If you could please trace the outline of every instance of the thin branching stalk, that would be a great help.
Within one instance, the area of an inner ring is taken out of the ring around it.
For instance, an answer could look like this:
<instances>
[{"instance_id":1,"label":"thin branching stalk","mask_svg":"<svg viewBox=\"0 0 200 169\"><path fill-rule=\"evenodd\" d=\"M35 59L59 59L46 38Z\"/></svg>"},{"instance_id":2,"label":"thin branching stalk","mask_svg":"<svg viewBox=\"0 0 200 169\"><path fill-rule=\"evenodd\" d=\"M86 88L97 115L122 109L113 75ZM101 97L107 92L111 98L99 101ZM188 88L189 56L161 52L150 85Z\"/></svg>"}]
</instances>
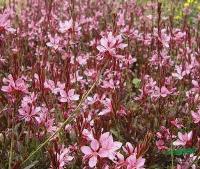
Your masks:
<instances>
[{"instance_id":1,"label":"thin branching stalk","mask_svg":"<svg viewBox=\"0 0 200 169\"><path fill-rule=\"evenodd\" d=\"M14 130L14 115L16 110L16 106L14 104L14 111L12 111L12 122L10 123L12 123L11 138L10 149L9 154L9 158L8 169L11 169L12 168L12 164L13 152L14 136L14 132L13 134Z\"/></svg>"},{"instance_id":2,"label":"thin branching stalk","mask_svg":"<svg viewBox=\"0 0 200 169\"><path fill-rule=\"evenodd\" d=\"M174 161L173 148L173 144L171 144L171 169L174 169Z\"/></svg>"}]
</instances>

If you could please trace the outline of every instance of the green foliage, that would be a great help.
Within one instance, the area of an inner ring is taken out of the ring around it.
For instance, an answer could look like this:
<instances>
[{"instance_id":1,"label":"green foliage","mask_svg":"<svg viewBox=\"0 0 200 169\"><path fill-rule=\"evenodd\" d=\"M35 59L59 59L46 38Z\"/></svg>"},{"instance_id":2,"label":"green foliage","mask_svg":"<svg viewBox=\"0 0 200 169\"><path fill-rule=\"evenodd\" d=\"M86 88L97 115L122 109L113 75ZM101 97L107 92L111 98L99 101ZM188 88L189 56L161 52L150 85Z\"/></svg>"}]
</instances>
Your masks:
<instances>
[{"instance_id":1,"label":"green foliage","mask_svg":"<svg viewBox=\"0 0 200 169\"><path fill-rule=\"evenodd\" d=\"M134 78L132 81L133 85L134 83L135 88L139 88L140 86L141 80L137 78Z\"/></svg>"},{"instance_id":2,"label":"green foliage","mask_svg":"<svg viewBox=\"0 0 200 169\"><path fill-rule=\"evenodd\" d=\"M0 0L0 7L2 7L6 4L6 0Z\"/></svg>"},{"instance_id":3,"label":"green foliage","mask_svg":"<svg viewBox=\"0 0 200 169\"><path fill-rule=\"evenodd\" d=\"M196 152L197 151L196 148L181 148L183 149L178 149L168 150L163 153L167 155L171 155L171 154L175 156L180 156L188 154L192 154Z\"/></svg>"}]
</instances>

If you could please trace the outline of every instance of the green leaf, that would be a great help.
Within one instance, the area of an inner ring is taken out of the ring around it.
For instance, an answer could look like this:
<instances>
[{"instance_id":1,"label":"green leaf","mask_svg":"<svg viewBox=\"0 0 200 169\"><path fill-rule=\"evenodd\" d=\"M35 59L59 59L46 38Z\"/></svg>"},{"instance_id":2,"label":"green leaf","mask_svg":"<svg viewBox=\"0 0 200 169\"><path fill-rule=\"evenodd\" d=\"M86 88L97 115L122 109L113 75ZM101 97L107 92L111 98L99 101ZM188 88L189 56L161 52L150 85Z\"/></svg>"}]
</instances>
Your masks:
<instances>
[{"instance_id":1,"label":"green leaf","mask_svg":"<svg viewBox=\"0 0 200 169\"><path fill-rule=\"evenodd\" d=\"M176 149L165 151L164 154L169 155L173 154L175 156L179 156L187 154L192 154L196 152L197 151L196 148L184 148L182 149Z\"/></svg>"},{"instance_id":2,"label":"green leaf","mask_svg":"<svg viewBox=\"0 0 200 169\"><path fill-rule=\"evenodd\" d=\"M117 130L112 128L110 131L118 140L122 141L123 139L123 138Z\"/></svg>"},{"instance_id":3,"label":"green leaf","mask_svg":"<svg viewBox=\"0 0 200 169\"><path fill-rule=\"evenodd\" d=\"M118 132L114 129L111 129L110 132L116 137L120 136L119 135Z\"/></svg>"},{"instance_id":4,"label":"green leaf","mask_svg":"<svg viewBox=\"0 0 200 169\"><path fill-rule=\"evenodd\" d=\"M140 79L136 78L135 77L132 81L132 82L136 88L139 88L141 81Z\"/></svg>"}]
</instances>

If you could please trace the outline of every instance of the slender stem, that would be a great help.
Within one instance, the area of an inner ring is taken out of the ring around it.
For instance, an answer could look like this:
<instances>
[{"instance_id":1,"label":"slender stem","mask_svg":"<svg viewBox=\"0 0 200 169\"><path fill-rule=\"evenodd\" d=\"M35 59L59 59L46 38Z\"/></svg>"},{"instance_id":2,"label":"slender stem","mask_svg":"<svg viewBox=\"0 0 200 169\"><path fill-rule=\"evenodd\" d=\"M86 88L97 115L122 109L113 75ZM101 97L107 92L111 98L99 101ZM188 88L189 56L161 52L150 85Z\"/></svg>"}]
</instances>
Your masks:
<instances>
[{"instance_id":1,"label":"slender stem","mask_svg":"<svg viewBox=\"0 0 200 169\"><path fill-rule=\"evenodd\" d=\"M9 155L9 164L8 169L11 169L12 167L12 163L13 149L14 139L14 135L13 130L14 132L14 113L16 109L16 107L14 104L14 111L12 111L12 122L10 123L12 123L11 138L10 150Z\"/></svg>"},{"instance_id":2,"label":"slender stem","mask_svg":"<svg viewBox=\"0 0 200 169\"><path fill-rule=\"evenodd\" d=\"M174 169L174 161L173 148L173 144L171 144L171 169Z\"/></svg>"}]
</instances>

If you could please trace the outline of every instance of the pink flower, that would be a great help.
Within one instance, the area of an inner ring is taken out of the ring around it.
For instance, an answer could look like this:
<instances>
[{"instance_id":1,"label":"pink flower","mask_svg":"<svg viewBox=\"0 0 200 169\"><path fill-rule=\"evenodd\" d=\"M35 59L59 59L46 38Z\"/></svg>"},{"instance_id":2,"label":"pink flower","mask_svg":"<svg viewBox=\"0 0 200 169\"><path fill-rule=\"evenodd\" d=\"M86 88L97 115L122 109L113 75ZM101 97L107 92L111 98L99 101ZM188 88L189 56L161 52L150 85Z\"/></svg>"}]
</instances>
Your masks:
<instances>
[{"instance_id":1,"label":"pink flower","mask_svg":"<svg viewBox=\"0 0 200 169\"><path fill-rule=\"evenodd\" d=\"M173 125L180 129L181 128L183 127L182 123L179 118L175 118L177 119L170 121L172 125Z\"/></svg>"},{"instance_id":2,"label":"pink flower","mask_svg":"<svg viewBox=\"0 0 200 169\"><path fill-rule=\"evenodd\" d=\"M97 50L98 49L100 53L107 53L111 56L117 56L116 51L118 49L123 49L128 45L123 43L122 44L122 39L121 35L119 35L115 37L113 36L112 32L109 32L108 35L108 37L105 37L101 38L100 43L101 44L97 46Z\"/></svg>"},{"instance_id":3,"label":"pink flower","mask_svg":"<svg viewBox=\"0 0 200 169\"><path fill-rule=\"evenodd\" d=\"M5 13L5 10L3 14L0 14L0 32L3 31L7 31L13 33L16 31L15 29L11 27L11 23L9 18L11 13L11 11L6 11Z\"/></svg>"},{"instance_id":4,"label":"pink flower","mask_svg":"<svg viewBox=\"0 0 200 169\"><path fill-rule=\"evenodd\" d=\"M199 161L199 157L195 156L193 155L195 154L190 154L189 156L187 155L183 157L185 158L181 159L178 159L178 163L180 164L177 164L177 168L175 169L191 169L189 168L193 169L197 169L198 168L197 164L194 163L193 165L193 163L197 158ZM192 164L192 167L191 165Z\"/></svg>"},{"instance_id":5,"label":"pink flower","mask_svg":"<svg viewBox=\"0 0 200 169\"><path fill-rule=\"evenodd\" d=\"M63 22L60 22L59 24L59 28L60 26L59 31L62 33L64 33L70 30L71 28L72 30L73 25L73 21L71 18L68 22L67 20Z\"/></svg>"},{"instance_id":6,"label":"pink flower","mask_svg":"<svg viewBox=\"0 0 200 169\"><path fill-rule=\"evenodd\" d=\"M170 129L165 128L167 127L161 126L160 129L160 131L156 133L156 136L160 139L166 140L170 140L171 138L171 134L169 130Z\"/></svg>"},{"instance_id":7,"label":"pink flower","mask_svg":"<svg viewBox=\"0 0 200 169\"><path fill-rule=\"evenodd\" d=\"M115 89L117 85L115 85L115 81L114 83L113 79L108 79L110 80L104 80L103 83L102 88L108 88Z\"/></svg>"},{"instance_id":8,"label":"pink flower","mask_svg":"<svg viewBox=\"0 0 200 169\"><path fill-rule=\"evenodd\" d=\"M33 92L29 97L29 95L24 97L21 104L21 108L18 110L20 117L26 121L26 122L30 122L31 120L35 120L35 119L38 115L38 114L41 109L40 107L35 107L34 104L37 98L37 97Z\"/></svg>"},{"instance_id":9,"label":"pink flower","mask_svg":"<svg viewBox=\"0 0 200 169\"><path fill-rule=\"evenodd\" d=\"M48 89L52 91L55 89L55 85L54 81L50 80L46 79L48 80L45 80L44 84L44 88Z\"/></svg>"},{"instance_id":10,"label":"pink flower","mask_svg":"<svg viewBox=\"0 0 200 169\"><path fill-rule=\"evenodd\" d=\"M193 133L192 134L192 130L191 132L183 134L179 132L178 133L178 141L177 139L174 143L173 141L173 145L178 146L180 145L185 146L186 145L191 141Z\"/></svg>"},{"instance_id":11,"label":"pink flower","mask_svg":"<svg viewBox=\"0 0 200 169\"><path fill-rule=\"evenodd\" d=\"M90 144L90 148L89 146L83 146L81 147L81 151L84 153L86 158L89 158L89 165L91 168L95 167L97 163L97 159L98 155L99 155L97 151L98 151L99 147L99 142L95 139L93 139Z\"/></svg>"},{"instance_id":12,"label":"pink flower","mask_svg":"<svg viewBox=\"0 0 200 169\"><path fill-rule=\"evenodd\" d=\"M175 43L179 42L182 42L186 36L186 32L181 32L181 30L179 29L175 29L173 40L177 42Z\"/></svg>"},{"instance_id":13,"label":"pink flower","mask_svg":"<svg viewBox=\"0 0 200 169\"><path fill-rule=\"evenodd\" d=\"M200 109L196 112L192 111L191 113L193 118L194 123L199 123L200 121Z\"/></svg>"},{"instance_id":14,"label":"pink flower","mask_svg":"<svg viewBox=\"0 0 200 169\"><path fill-rule=\"evenodd\" d=\"M162 97L166 97L172 93L164 86L162 86L161 89L161 93L160 94Z\"/></svg>"},{"instance_id":15,"label":"pink flower","mask_svg":"<svg viewBox=\"0 0 200 169\"><path fill-rule=\"evenodd\" d=\"M99 95L98 94L94 94L93 98L92 96L87 97L87 100L86 101L88 105L91 105L97 102L98 100L99 102Z\"/></svg>"},{"instance_id":16,"label":"pink flower","mask_svg":"<svg viewBox=\"0 0 200 169\"><path fill-rule=\"evenodd\" d=\"M72 18L69 20L67 20L63 22L59 22L59 32L62 33L71 32L73 28L73 31L77 32L78 34L81 29L81 27L79 27L78 23L74 23L74 26L73 23L73 19Z\"/></svg>"},{"instance_id":17,"label":"pink flower","mask_svg":"<svg viewBox=\"0 0 200 169\"><path fill-rule=\"evenodd\" d=\"M22 77L17 79L18 80L14 80L14 79L11 74L7 76L9 77L7 78L3 78L4 85L5 84L9 84L6 86L2 86L2 89L1 90L10 94L16 91L19 91L23 93L28 93L28 85L26 84L25 83L24 79Z\"/></svg>"},{"instance_id":18,"label":"pink flower","mask_svg":"<svg viewBox=\"0 0 200 169\"><path fill-rule=\"evenodd\" d=\"M107 157L111 160L114 160L116 155L116 151L121 148L122 144L121 142L113 141L113 139L112 135L108 132L105 133L100 136L100 137L99 141L101 145L101 147L99 151L99 156L102 157Z\"/></svg>"},{"instance_id":19,"label":"pink flower","mask_svg":"<svg viewBox=\"0 0 200 169\"><path fill-rule=\"evenodd\" d=\"M176 65L175 67L176 73L172 73L172 76L178 79L178 80L182 80L183 78L186 74L186 72L184 71L182 66L178 66Z\"/></svg>"},{"instance_id":20,"label":"pink flower","mask_svg":"<svg viewBox=\"0 0 200 169\"><path fill-rule=\"evenodd\" d=\"M160 138L157 142L156 140L156 145L159 150L165 150L169 148L165 146L165 142L161 139Z\"/></svg>"},{"instance_id":21,"label":"pink flower","mask_svg":"<svg viewBox=\"0 0 200 169\"><path fill-rule=\"evenodd\" d=\"M100 116L105 115L111 112L112 110L112 102L109 98L105 98L107 99L101 101L103 104L105 108L99 113Z\"/></svg>"},{"instance_id":22,"label":"pink flower","mask_svg":"<svg viewBox=\"0 0 200 169\"><path fill-rule=\"evenodd\" d=\"M159 41L163 44L164 47L169 48L170 37L167 33L167 30L166 29L162 29L161 32L161 37L158 36L158 29L155 28L154 30L155 36L157 36Z\"/></svg>"},{"instance_id":23,"label":"pink flower","mask_svg":"<svg viewBox=\"0 0 200 169\"><path fill-rule=\"evenodd\" d=\"M62 83L58 81L55 88L53 89L52 93L57 94L61 92L65 89L65 83Z\"/></svg>"},{"instance_id":24,"label":"pink flower","mask_svg":"<svg viewBox=\"0 0 200 169\"><path fill-rule=\"evenodd\" d=\"M83 137L87 139L87 140L91 140L91 142L94 138L92 131L87 130L89 129L84 129L82 132Z\"/></svg>"},{"instance_id":25,"label":"pink flower","mask_svg":"<svg viewBox=\"0 0 200 169\"><path fill-rule=\"evenodd\" d=\"M38 124L44 126L45 126L45 127L47 131L47 132L51 133L56 131L57 128L54 123L55 119L54 118L50 116L49 110L44 106L42 106L41 105L40 110L36 117L35 118Z\"/></svg>"},{"instance_id":26,"label":"pink flower","mask_svg":"<svg viewBox=\"0 0 200 169\"><path fill-rule=\"evenodd\" d=\"M35 103L37 98L37 94L36 96L34 92L29 95L24 96L22 100L21 106L23 107L29 104L30 105Z\"/></svg>"},{"instance_id":27,"label":"pink flower","mask_svg":"<svg viewBox=\"0 0 200 169\"><path fill-rule=\"evenodd\" d=\"M129 156L125 159L123 155L119 153L117 153L117 157L118 161L116 163L116 168L119 169L127 167L125 168L129 169L143 169L144 163L145 163L145 159L141 157L137 158L137 148L134 149L132 145L130 144L132 143L127 142L125 146L123 148L124 152Z\"/></svg>"},{"instance_id":28,"label":"pink flower","mask_svg":"<svg viewBox=\"0 0 200 169\"><path fill-rule=\"evenodd\" d=\"M123 146L123 150L126 154L130 154L134 153L134 149L135 150L131 143L129 142L128 141L124 147Z\"/></svg>"},{"instance_id":29,"label":"pink flower","mask_svg":"<svg viewBox=\"0 0 200 169\"><path fill-rule=\"evenodd\" d=\"M151 96L152 98L156 98L156 99L160 97L163 97L164 98L173 93L171 92L173 91L170 91L164 86L161 87L161 90L159 87L155 86L154 90L152 92Z\"/></svg>"},{"instance_id":30,"label":"pink flower","mask_svg":"<svg viewBox=\"0 0 200 169\"><path fill-rule=\"evenodd\" d=\"M56 154L58 165L58 169L64 169L66 165L74 159L74 157L70 155L70 149L68 148L64 148L64 146L62 146L60 151L59 152L58 154L56 151L55 155Z\"/></svg>"},{"instance_id":31,"label":"pink flower","mask_svg":"<svg viewBox=\"0 0 200 169\"><path fill-rule=\"evenodd\" d=\"M198 81L194 80L192 80L192 85L193 83L194 88L198 90L200 87Z\"/></svg>"},{"instance_id":32,"label":"pink flower","mask_svg":"<svg viewBox=\"0 0 200 169\"><path fill-rule=\"evenodd\" d=\"M126 159L127 165L127 169L144 169L144 167L145 159L141 157L140 156L137 160L136 155L136 153L135 153L131 155Z\"/></svg>"},{"instance_id":33,"label":"pink flower","mask_svg":"<svg viewBox=\"0 0 200 169\"><path fill-rule=\"evenodd\" d=\"M117 110L117 115L122 116L126 116L127 115L127 111L125 107L123 106L122 105L118 111Z\"/></svg>"},{"instance_id":34,"label":"pink flower","mask_svg":"<svg viewBox=\"0 0 200 169\"><path fill-rule=\"evenodd\" d=\"M64 90L62 90L60 91L61 99L60 97L60 102L64 102L63 103L71 101L75 101L79 100L79 95L77 94L75 94L75 90L74 89L70 89L67 94Z\"/></svg>"},{"instance_id":35,"label":"pink flower","mask_svg":"<svg viewBox=\"0 0 200 169\"><path fill-rule=\"evenodd\" d=\"M120 169L124 167L125 165L126 167L126 162L123 155L119 152L117 152L116 156L118 161L114 162L116 163L115 169Z\"/></svg>"},{"instance_id":36,"label":"pink flower","mask_svg":"<svg viewBox=\"0 0 200 169\"><path fill-rule=\"evenodd\" d=\"M39 107L35 107L30 105L27 105L23 107L18 110L19 114L22 118L23 119L27 122L31 121L33 118L34 120L40 110L40 108Z\"/></svg>"},{"instance_id":37,"label":"pink flower","mask_svg":"<svg viewBox=\"0 0 200 169\"><path fill-rule=\"evenodd\" d=\"M59 49L60 38L57 34L53 37L50 35L48 35L50 42L48 42L45 44L49 47L54 49L55 50Z\"/></svg>"},{"instance_id":38,"label":"pink flower","mask_svg":"<svg viewBox=\"0 0 200 169\"><path fill-rule=\"evenodd\" d=\"M9 16L8 14L0 14L0 28L1 30L4 29L6 30L9 26L10 28L10 22L9 18L8 20Z\"/></svg>"},{"instance_id":39,"label":"pink flower","mask_svg":"<svg viewBox=\"0 0 200 169\"><path fill-rule=\"evenodd\" d=\"M125 11L124 11L120 13L119 12L119 17L117 23L118 26L124 26L125 25L125 21L124 17Z\"/></svg>"},{"instance_id":40,"label":"pink flower","mask_svg":"<svg viewBox=\"0 0 200 169\"><path fill-rule=\"evenodd\" d=\"M86 65L87 63L88 56L82 55L81 55L76 58L77 62L81 65Z\"/></svg>"}]
</instances>

